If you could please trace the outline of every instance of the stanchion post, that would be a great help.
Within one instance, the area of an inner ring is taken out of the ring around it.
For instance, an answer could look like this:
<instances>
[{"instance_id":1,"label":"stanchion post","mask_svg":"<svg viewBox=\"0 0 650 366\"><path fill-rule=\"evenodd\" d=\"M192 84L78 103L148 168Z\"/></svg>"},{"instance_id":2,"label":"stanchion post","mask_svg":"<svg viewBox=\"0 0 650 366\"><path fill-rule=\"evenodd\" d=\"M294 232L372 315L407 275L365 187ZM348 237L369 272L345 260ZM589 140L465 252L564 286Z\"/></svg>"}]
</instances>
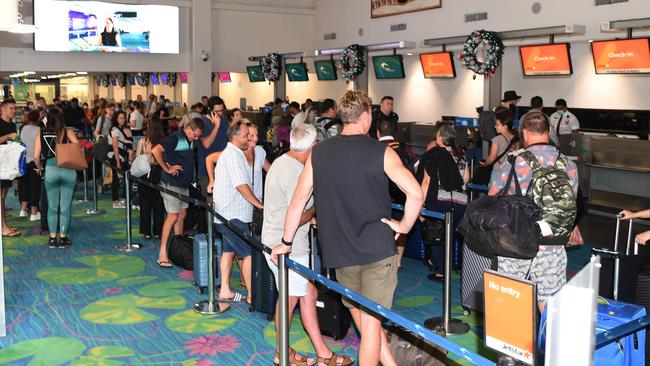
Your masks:
<instances>
[{"instance_id":1,"label":"stanchion post","mask_svg":"<svg viewBox=\"0 0 650 366\"><path fill-rule=\"evenodd\" d=\"M289 366L289 324L288 319L289 315L288 282L288 268L285 262L286 254L282 254L278 256L279 293L280 311L279 317L280 327L280 334L277 335L280 337L279 361L281 366Z\"/></svg>"},{"instance_id":2,"label":"stanchion post","mask_svg":"<svg viewBox=\"0 0 650 366\"><path fill-rule=\"evenodd\" d=\"M97 186L96 169L96 160L93 156L92 162L92 166L93 188L93 208L86 210L86 214L91 215L95 215L102 214L104 211L98 208Z\"/></svg>"},{"instance_id":3,"label":"stanchion post","mask_svg":"<svg viewBox=\"0 0 650 366\"><path fill-rule=\"evenodd\" d=\"M130 186L129 171L124 171L125 184L126 196L126 240L126 244L121 245L117 245L116 247L117 251L130 252L136 251L142 248L141 244L132 242L131 228L131 207Z\"/></svg>"},{"instance_id":4,"label":"stanchion post","mask_svg":"<svg viewBox=\"0 0 650 366\"><path fill-rule=\"evenodd\" d=\"M220 313L228 309L231 305L226 302L217 302L215 294L215 285L214 281L215 277L215 262L219 263L215 258L213 234L213 226L214 218L210 209L207 210L208 225L207 229L208 263L208 278L207 282L208 292L207 290L208 299L204 301L194 304L193 308L195 312L206 315L211 315Z\"/></svg>"},{"instance_id":5,"label":"stanchion post","mask_svg":"<svg viewBox=\"0 0 650 366\"><path fill-rule=\"evenodd\" d=\"M471 183L474 177L474 169L475 159L473 158L471 159L470 160L470 181ZM469 200L470 202L473 201L474 195L474 191L473 189L469 189Z\"/></svg>"},{"instance_id":6,"label":"stanchion post","mask_svg":"<svg viewBox=\"0 0 650 366\"><path fill-rule=\"evenodd\" d=\"M87 168L83 170L83 182L84 198L78 201L80 203L84 203L88 201L87 173ZM86 150L87 149L83 148L84 153L84 157L86 154Z\"/></svg>"},{"instance_id":7,"label":"stanchion post","mask_svg":"<svg viewBox=\"0 0 650 366\"><path fill-rule=\"evenodd\" d=\"M426 328L433 330L440 326L444 328L447 334L452 335L459 335L468 332L470 328L468 324L464 322L451 317L451 278L452 256L453 232L453 211L447 211L445 214L445 249L444 260L445 266L444 271L443 294L443 316L427 319L424 324Z\"/></svg>"}]
</instances>

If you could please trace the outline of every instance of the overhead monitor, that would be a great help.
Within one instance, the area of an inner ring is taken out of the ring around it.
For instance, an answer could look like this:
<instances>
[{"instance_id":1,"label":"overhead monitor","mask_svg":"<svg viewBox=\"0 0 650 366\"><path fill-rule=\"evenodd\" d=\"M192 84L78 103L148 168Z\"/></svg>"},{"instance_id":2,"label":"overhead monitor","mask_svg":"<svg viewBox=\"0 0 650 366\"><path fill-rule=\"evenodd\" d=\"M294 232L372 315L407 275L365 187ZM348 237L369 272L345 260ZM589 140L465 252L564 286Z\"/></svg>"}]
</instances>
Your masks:
<instances>
[{"instance_id":1,"label":"overhead monitor","mask_svg":"<svg viewBox=\"0 0 650 366\"><path fill-rule=\"evenodd\" d=\"M289 82L297 82L308 81L308 75L307 68L305 63L294 63L290 64L286 64L286 71Z\"/></svg>"},{"instance_id":2,"label":"overhead monitor","mask_svg":"<svg viewBox=\"0 0 650 366\"><path fill-rule=\"evenodd\" d=\"M165 85L167 85L168 79L168 73L161 73L159 74L160 80L160 84Z\"/></svg>"},{"instance_id":3,"label":"overhead monitor","mask_svg":"<svg viewBox=\"0 0 650 366\"><path fill-rule=\"evenodd\" d=\"M34 50L39 51L75 51L100 52L157 53L179 54L179 8L175 6L157 5L132 5L92 1L34 0L34 23L37 29L34 35Z\"/></svg>"},{"instance_id":4,"label":"overhead monitor","mask_svg":"<svg viewBox=\"0 0 650 366\"><path fill-rule=\"evenodd\" d=\"M380 56L373 56L372 60L373 62L375 73L377 79L401 79L405 77L402 55L382 55Z\"/></svg>"},{"instance_id":5,"label":"overhead monitor","mask_svg":"<svg viewBox=\"0 0 650 366\"><path fill-rule=\"evenodd\" d=\"M220 82L224 83L228 83L232 81L230 72L218 72L218 77Z\"/></svg>"},{"instance_id":6,"label":"overhead monitor","mask_svg":"<svg viewBox=\"0 0 650 366\"><path fill-rule=\"evenodd\" d=\"M159 79L157 74L153 73L151 73L150 76L150 78L152 85L158 85L159 83Z\"/></svg>"},{"instance_id":7,"label":"overhead monitor","mask_svg":"<svg viewBox=\"0 0 650 366\"><path fill-rule=\"evenodd\" d=\"M637 39L609 40L610 41L596 41L592 42L592 51L596 74L635 74L650 73L650 38L639 38Z\"/></svg>"},{"instance_id":8,"label":"overhead monitor","mask_svg":"<svg viewBox=\"0 0 650 366\"><path fill-rule=\"evenodd\" d=\"M453 60L453 52L438 52L436 53L426 53L420 54L420 59L425 79L426 78L455 78L456 76L455 68Z\"/></svg>"},{"instance_id":9,"label":"overhead monitor","mask_svg":"<svg viewBox=\"0 0 650 366\"><path fill-rule=\"evenodd\" d=\"M254 65L252 66L247 66L247 72L249 79L250 82L263 82L266 80L265 79L263 75L262 69L260 65Z\"/></svg>"},{"instance_id":10,"label":"overhead monitor","mask_svg":"<svg viewBox=\"0 0 650 366\"><path fill-rule=\"evenodd\" d=\"M188 73L186 72L180 72L180 77L181 83L183 83L187 84L188 82Z\"/></svg>"},{"instance_id":11,"label":"overhead monitor","mask_svg":"<svg viewBox=\"0 0 650 366\"><path fill-rule=\"evenodd\" d=\"M557 44L550 44L523 46L519 47L521 63L524 76L543 76L568 75L572 75L572 65L570 55L570 45L567 43L559 43Z\"/></svg>"},{"instance_id":12,"label":"overhead monitor","mask_svg":"<svg viewBox=\"0 0 650 366\"><path fill-rule=\"evenodd\" d=\"M332 60L316 60L315 63L315 67L317 79L322 81L325 80L337 80L337 74L335 65Z\"/></svg>"},{"instance_id":13,"label":"overhead monitor","mask_svg":"<svg viewBox=\"0 0 650 366\"><path fill-rule=\"evenodd\" d=\"M132 86L135 85L135 78L134 74L130 73L128 73L127 76L128 83Z\"/></svg>"}]
</instances>

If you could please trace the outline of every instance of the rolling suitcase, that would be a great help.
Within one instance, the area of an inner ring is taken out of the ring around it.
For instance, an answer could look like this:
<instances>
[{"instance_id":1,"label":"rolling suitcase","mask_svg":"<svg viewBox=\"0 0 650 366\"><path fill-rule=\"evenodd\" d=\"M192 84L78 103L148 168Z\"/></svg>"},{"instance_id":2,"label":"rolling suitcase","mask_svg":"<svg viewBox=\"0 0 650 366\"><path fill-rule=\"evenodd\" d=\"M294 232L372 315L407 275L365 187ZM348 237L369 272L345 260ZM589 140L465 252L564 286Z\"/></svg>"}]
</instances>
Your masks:
<instances>
[{"instance_id":1,"label":"rolling suitcase","mask_svg":"<svg viewBox=\"0 0 650 366\"><path fill-rule=\"evenodd\" d=\"M641 256L638 255L638 244L635 242L633 254L631 252L632 230L633 220L629 220L629 228L625 252L619 252L619 237L621 221L620 215L617 215L614 248L613 250L598 248L592 248L592 255L601 255L601 265L599 289L599 295L605 298L612 298L617 301L632 302L635 300L635 292L638 278L641 267Z\"/></svg>"},{"instance_id":2,"label":"rolling suitcase","mask_svg":"<svg viewBox=\"0 0 650 366\"><path fill-rule=\"evenodd\" d=\"M483 273L485 269L496 269L496 259L484 257L474 252L465 244L462 259L461 284L461 299L463 310L465 315L469 315L472 311L479 312L483 312Z\"/></svg>"},{"instance_id":3,"label":"rolling suitcase","mask_svg":"<svg viewBox=\"0 0 650 366\"><path fill-rule=\"evenodd\" d=\"M252 249L252 265L251 294L251 305L250 310L260 312L266 315L269 321L273 320L275 313L276 304L278 295L273 274L269 267L265 257L261 249L254 247Z\"/></svg>"},{"instance_id":4,"label":"rolling suitcase","mask_svg":"<svg viewBox=\"0 0 650 366\"><path fill-rule=\"evenodd\" d=\"M343 305L341 295L336 292L332 291L326 287L317 283L316 285L318 292L316 307L319 323L319 327L322 334L333 338L337 340L343 339L347 334L352 322L349 310ZM313 226L310 230L311 269L321 274L323 270L320 266L320 262L318 256L317 231ZM335 280L332 275L334 272L324 268L324 272L327 277ZM318 270L315 270L316 266L318 266Z\"/></svg>"},{"instance_id":5,"label":"rolling suitcase","mask_svg":"<svg viewBox=\"0 0 650 366\"><path fill-rule=\"evenodd\" d=\"M206 234L196 234L193 239L193 285L197 287L200 294L207 289L208 283L208 261L210 260L208 257L208 243ZM216 278L218 278L219 267L218 266L219 261L218 260L219 257L217 248L221 248L221 240L218 236L213 239L213 244L215 248L213 262L215 285L215 289L217 286Z\"/></svg>"},{"instance_id":6,"label":"rolling suitcase","mask_svg":"<svg viewBox=\"0 0 650 366\"><path fill-rule=\"evenodd\" d=\"M630 366L645 366L645 354L646 332L647 331L643 330L627 336L615 342L614 342L594 351L594 366L609 366L613 365ZM600 299L598 306L596 321L596 334L607 331L611 329L634 320L646 316L646 309L637 305L623 303L610 300Z\"/></svg>"}]
</instances>

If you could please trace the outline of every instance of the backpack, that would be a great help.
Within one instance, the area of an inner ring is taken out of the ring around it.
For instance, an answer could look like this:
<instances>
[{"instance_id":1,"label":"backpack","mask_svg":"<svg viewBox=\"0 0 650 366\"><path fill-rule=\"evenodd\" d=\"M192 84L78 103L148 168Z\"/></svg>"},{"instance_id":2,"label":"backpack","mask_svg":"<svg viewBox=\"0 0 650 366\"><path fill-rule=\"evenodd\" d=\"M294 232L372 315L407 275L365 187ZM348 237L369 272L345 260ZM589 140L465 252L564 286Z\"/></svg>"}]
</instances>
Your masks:
<instances>
[{"instance_id":1,"label":"backpack","mask_svg":"<svg viewBox=\"0 0 650 366\"><path fill-rule=\"evenodd\" d=\"M322 118L316 123L317 135L317 141L321 142L327 139L335 136L339 134L341 130L343 125L342 121L338 119ZM329 129L336 126L337 128L336 133L335 133Z\"/></svg>"},{"instance_id":2,"label":"backpack","mask_svg":"<svg viewBox=\"0 0 650 366\"><path fill-rule=\"evenodd\" d=\"M566 245L573 229L577 211L576 197L569 177L566 171L569 161L567 157L559 153L554 164L547 167L542 166L532 152L525 151L519 155L533 170L533 176L526 194L542 209L542 218L550 227L553 232L552 236L541 237L540 244L545 245Z\"/></svg>"},{"instance_id":3,"label":"backpack","mask_svg":"<svg viewBox=\"0 0 650 366\"><path fill-rule=\"evenodd\" d=\"M193 238L188 236L173 236L169 245L168 252L168 256L171 262L176 265L187 270L193 270Z\"/></svg>"}]
</instances>

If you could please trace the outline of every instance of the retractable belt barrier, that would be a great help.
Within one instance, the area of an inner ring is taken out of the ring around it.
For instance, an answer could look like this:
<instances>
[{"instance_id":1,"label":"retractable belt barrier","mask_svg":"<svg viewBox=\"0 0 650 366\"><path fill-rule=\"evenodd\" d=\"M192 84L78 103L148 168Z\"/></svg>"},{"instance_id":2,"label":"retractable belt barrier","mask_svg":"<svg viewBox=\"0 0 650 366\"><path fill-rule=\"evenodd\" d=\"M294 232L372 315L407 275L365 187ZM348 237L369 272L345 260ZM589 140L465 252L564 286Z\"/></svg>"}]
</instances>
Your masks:
<instances>
[{"instance_id":1,"label":"retractable belt barrier","mask_svg":"<svg viewBox=\"0 0 650 366\"><path fill-rule=\"evenodd\" d=\"M467 190L483 192L487 192L489 191L489 187L486 185L481 185L472 183L468 183L467 186Z\"/></svg>"},{"instance_id":2,"label":"retractable belt barrier","mask_svg":"<svg viewBox=\"0 0 650 366\"><path fill-rule=\"evenodd\" d=\"M394 323L431 343L441 347L463 359L476 365L485 366L494 366L495 363L465 348L461 347L447 339L402 316L391 310L387 309L357 293L352 291L333 281L289 259L287 255L280 255L278 261L281 280L279 287L281 306L283 294L287 296L288 292L286 274L282 267L291 268L309 279L320 283L334 291L356 302L376 314ZM214 210L212 206L205 202L151 183L141 178L133 176L127 171L121 170L106 161L106 165L112 168L129 179L193 205L203 207L229 229L252 246L267 253L271 254L271 249L249 234L242 231L233 225L226 219ZM280 337L286 340L281 343L280 364L288 365L288 331L288 323L281 318L287 319L284 313L288 312L288 307L284 307L280 313L281 332ZM428 217L445 219L445 214L426 210L421 213ZM396 209L403 209L403 205L392 205ZM127 212L131 208L126 206ZM126 224L130 227L130 221Z\"/></svg>"}]
</instances>

